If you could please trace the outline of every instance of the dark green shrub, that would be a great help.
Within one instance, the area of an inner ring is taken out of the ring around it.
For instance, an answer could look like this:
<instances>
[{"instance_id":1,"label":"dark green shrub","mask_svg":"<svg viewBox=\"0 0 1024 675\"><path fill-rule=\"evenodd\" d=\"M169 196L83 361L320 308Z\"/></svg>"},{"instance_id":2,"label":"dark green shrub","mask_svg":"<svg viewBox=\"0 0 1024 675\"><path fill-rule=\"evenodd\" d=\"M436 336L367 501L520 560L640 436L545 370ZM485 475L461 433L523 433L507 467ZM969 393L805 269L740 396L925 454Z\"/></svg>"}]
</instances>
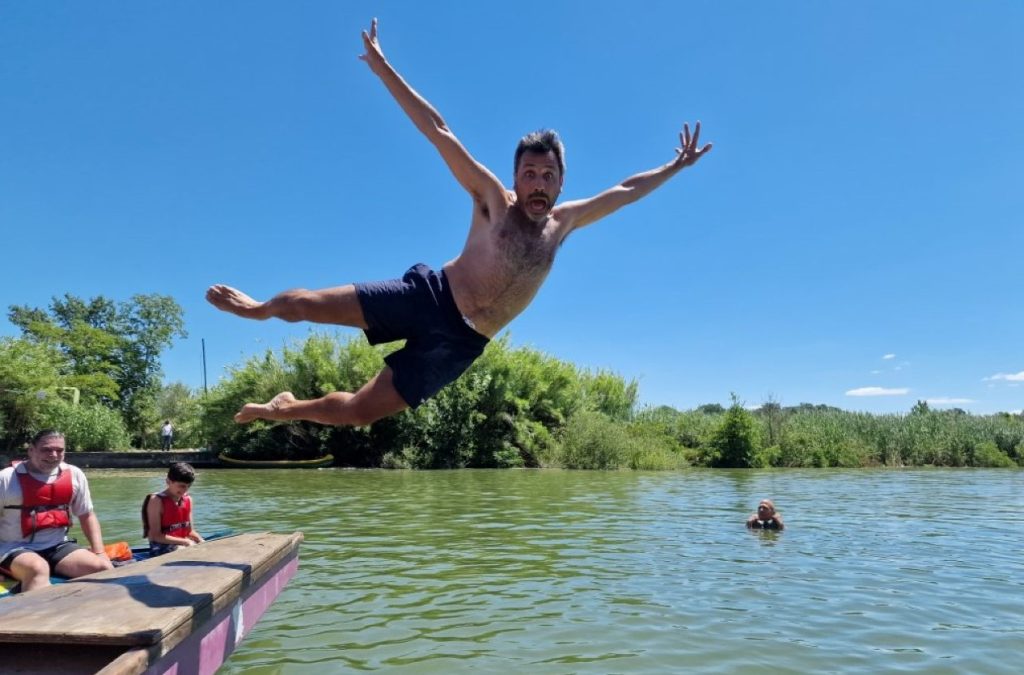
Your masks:
<instances>
[{"instance_id":1,"label":"dark green shrub","mask_svg":"<svg viewBox=\"0 0 1024 675\"><path fill-rule=\"evenodd\" d=\"M734 397L732 406L726 411L719 426L713 434L710 443L710 462L713 467L749 468L755 465L755 456L760 446L759 432L754 418Z\"/></svg>"},{"instance_id":2,"label":"dark green shrub","mask_svg":"<svg viewBox=\"0 0 1024 675\"><path fill-rule=\"evenodd\" d=\"M996 443L991 441L987 441L980 444L974 449L972 465L978 467L1007 468L1017 467L1017 463L998 447Z\"/></svg>"}]
</instances>

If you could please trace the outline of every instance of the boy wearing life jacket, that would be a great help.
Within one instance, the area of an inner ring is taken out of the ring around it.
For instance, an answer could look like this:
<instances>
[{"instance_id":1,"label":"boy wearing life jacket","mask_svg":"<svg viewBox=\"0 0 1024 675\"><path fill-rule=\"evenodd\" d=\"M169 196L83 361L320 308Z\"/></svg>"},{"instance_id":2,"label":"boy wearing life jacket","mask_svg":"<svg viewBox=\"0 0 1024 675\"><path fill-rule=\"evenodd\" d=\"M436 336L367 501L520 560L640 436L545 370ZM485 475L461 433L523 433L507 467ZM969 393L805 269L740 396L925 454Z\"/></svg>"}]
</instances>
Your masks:
<instances>
[{"instance_id":1,"label":"boy wearing life jacket","mask_svg":"<svg viewBox=\"0 0 1024 675\"><path fill-rule=\"evenodd\" d=\"M166 479L166 488L161 492L147 495L142 506L143 536L149 539L150 552L152 556L162 555L183 546L191 546L204 540L193 528L192 517L192 501L188 491L195 479L195 472L192 466L183 462L171 464Z\"/></svg>"},{"instance_id":2,"label":"boy wearing life jacket","mask_svg":"<svg viewBox=\"0 0 1024 675\"><path fill-rule=\"evenodd\" d=\"M99 520L94 512L87 479L81 470L64 462L65 440L63 433L52 429L38 432L29 445L26 461L0 471L0 571L20 581L23 593L49 585L51 574L72 578L111 569L112 565L105 552ZM73 517L77 517L90 546L86 550L68 536Z\"/></svg>"}]
</instances>

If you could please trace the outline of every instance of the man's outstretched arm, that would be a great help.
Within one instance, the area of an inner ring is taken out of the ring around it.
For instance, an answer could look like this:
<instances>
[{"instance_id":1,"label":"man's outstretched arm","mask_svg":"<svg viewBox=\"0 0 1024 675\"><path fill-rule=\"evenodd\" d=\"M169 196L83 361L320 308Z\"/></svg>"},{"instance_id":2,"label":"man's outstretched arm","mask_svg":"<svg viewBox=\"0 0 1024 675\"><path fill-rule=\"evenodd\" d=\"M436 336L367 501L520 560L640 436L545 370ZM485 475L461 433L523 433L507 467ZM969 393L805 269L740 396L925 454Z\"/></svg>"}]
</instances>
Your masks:
<instances>
[{"instance_id":1,"label":"man's outstretched arm","mask_svg":"<svg viewBox=\"0 0 1024 675\"><path fill-rule=\"evenodd\" d=\"M557 209L559 218L567 224L567 234L573 230L588 225L645 196L660 186L684 168L693 165L713 147L709 142L702 148L698 147L700 124L699 120L692 135L687 123L680 135L681 147L676 149L677 155L673 161L654 169L634 175L619 184L591 198L568 202Z\"/></svg>"},{"instance_id":2,"label":"man's outstretched arm","mask_svg":"<svg viewBox=\"0 0 1024 675\"><path fill-rule=\"evenodd\" d=\"M377 20L373 19L369 33L363 31L362 36L366 53L360 56L383 82L389 91L415 125L438 150L459 183L478 201L490 206L494 199L504 199L505 189L495 175L474 159L447 126L440 114L429 102L408 85L383 56L377 36Z\"/></svg>"}]
</instances>

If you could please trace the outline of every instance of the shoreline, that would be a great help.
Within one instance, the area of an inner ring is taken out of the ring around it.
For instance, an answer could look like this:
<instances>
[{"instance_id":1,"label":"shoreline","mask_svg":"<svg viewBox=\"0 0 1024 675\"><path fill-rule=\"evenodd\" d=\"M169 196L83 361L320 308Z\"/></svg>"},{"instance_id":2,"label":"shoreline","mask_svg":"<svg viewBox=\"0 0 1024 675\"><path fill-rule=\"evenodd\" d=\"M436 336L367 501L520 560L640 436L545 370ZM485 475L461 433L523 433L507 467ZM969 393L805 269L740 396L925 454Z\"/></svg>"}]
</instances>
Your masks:
<instances>
[{"instance_id":1,"label":"shoreline","mask_svg":"<svg viewBox=\"0 0 1024 675\"><path fill-rule=\"evenodd\" d=\"M197 469L224 468L224 464L220 462L215 451L203 449L182 449L169 451L155 450L108 451L97 452L79 451L69 451L64 458L67 463L83 469L116 468L165 468L173 462L187 462ZM0 457L0 468L8 466L12 460L22 458L24 454L1 452Z\"/></svg>"}]
</instances>

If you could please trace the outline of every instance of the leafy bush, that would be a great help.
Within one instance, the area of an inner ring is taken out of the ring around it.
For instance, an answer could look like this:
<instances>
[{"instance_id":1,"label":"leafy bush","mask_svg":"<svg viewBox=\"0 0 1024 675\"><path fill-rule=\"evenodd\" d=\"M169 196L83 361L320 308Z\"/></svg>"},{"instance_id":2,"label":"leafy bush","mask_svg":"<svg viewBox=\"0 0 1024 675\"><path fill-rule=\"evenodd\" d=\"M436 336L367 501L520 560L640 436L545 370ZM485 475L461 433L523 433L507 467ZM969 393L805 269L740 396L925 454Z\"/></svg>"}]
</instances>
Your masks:
<instances>
[{"instance_id":1,"label":"leafy bush","mask_svg":"<svg viewBox=\"0 0 1024 675\"><path fill-rule=\"evenodd\" d=\"M594 374L582 373L582 392L585 408L603 413L612 420L626 422L632 417L636 403L638 384L635 380L627 382L622 377L606 371L600 371Z\"/></svg>"},{"instance_id":2,"label":"leafy bush","mask_svg":"<svg viewBox=\"0 0 1024 675\"><path fill-rule=\"evenodd\" d=\"M717 467L747 468L755 465L755 456L760 446L760 434L755 420L751 413L744 409L734 396L732 405L726 412L719 427L714 431L710 443L710 465Z\"/></svg>"},{"instance_id":3,"label":"leafy bush","mask_svg":"<svg viewBox=\"0 0 1024 675\"><path fill-rule=\"evenodd\" d=\"M1000 451L1018 462L1024 459L1024 424L1014 424L1014 418L1009 415L998 415L999 421L1006 423L993 430L993 441ZM1023 419L1018 415L1017 420Z\"/></svg>"},{"instance_id":4,"label":"leafy bush","mask_svg":"<svg viewBox=\"0 0 1024 675\"><path fill-rule=\"evenodd\" d=\"M777 445L773 445L762 448L755 453L752 465L753 468L764 468L776 466L780 466L783 454L781 446Z\"/></svg>"},{"instance_id":5,"label":"leafy bush","mask_svg":"<svg viewBox=\"0 0 1024 675\"><path fill-rule=\"evenodd\" d=\"M510 349L507 336L493 341L466 373L421 406L362 428L329 427L303 422L272 425L292 429L283 436L248 429L269 426L262 422L239 426L230 419L246 402L265 402L281 391L290 391L300 399L318 398L334 391L356 391L383 368L386 348L369 346L362 339L313 334L304 341L247 361L204 398L201 425L216 448L230 448L233 455L291 457L332 453L344 465L431 468L540 466L540 455L549 455L559 445L555 433L579 410L601 410L627 419L635 402L636 386L606 372L591 374L532 349Z\"/></svg>"},{"instance_id":6,"label":"leafy bush","mask_svg":"<svg viewBox=\"0 0 1024 675\"><path fill-rule=\"evenodd\" d=\"M1010 468L1016 467L1017 463L998 447L996 443L991 441L986 441L977 446L974 451L972 465L979 467Z\"/></svg>"},{"instance_id":7,"label":"leafy bush","mask_svg":"<svg viewBox=\"0 0 1024 675\"><path fill-rule=\"evenodd\" d=\"M389 348L368 346L363 339L314 334L302 341L248 360L200 401L197 426L207 434L212 446L256 458L306 458L332 453L340 465L416 468L502 467L674 468L687 465L749 467L841 467L926 465L961 466L1001 460L980 445L991 441L1002 455L1019 462L1024 451L1024 417L1017 415L974 416L958 411L936 411L922 403L907 415L873 415L808 404L785 408L771 401L752 414L734 401L729 409L713 403L685 412L662 406L635 411L637 384L604 371L592 373L529 348L511 348L507 336L493 341L465 374L420 407L361 428L323 426L307 422L235 424L232 417L246 401L265 402L283 390L303 399L317 398L334 391L355 391L382 369Z\"/></svg>"},{"instance_id":8,"label":"leafy bush","mask_svg":"<svg viewBox=\"0 0 1024 675\"><path fill-rule=\"evenodd\" d=\"M67 449L74 451L104 451L129 449L130 440L121 415L116 411L96 403L75 406L60 400L51 400L46 406L41 418L40 428L54 428L62 431L65 435Z\"/></svg>"},{"instance_id":9,"label":"leafy bush","mask_svg":"<svg viewBox=\"0 0 1024 675\"><path fill-rule=\"evenodd\" d=\"M630 446L626 464L629 469L650 471L661 470L674 470L684 468L689 464L686 460L675 448L671 439L660 437L636 438Z\"/></svg>"},{"instance_id":10,"label":"leafy bush","mask_svg":"<svg viewBox=\"0 0 1024 675\"><path fill-rule=\"evenodd\" d=\"M635 440L628 434L623 426L614 422L602 413L590 411L582 411L572 416L562 431L560 449L553 458L555 465L570 469L591 469L604 470L617 469L625 465L628 459L636 454L634 447Z\"/></svg>"}]
</instances>

